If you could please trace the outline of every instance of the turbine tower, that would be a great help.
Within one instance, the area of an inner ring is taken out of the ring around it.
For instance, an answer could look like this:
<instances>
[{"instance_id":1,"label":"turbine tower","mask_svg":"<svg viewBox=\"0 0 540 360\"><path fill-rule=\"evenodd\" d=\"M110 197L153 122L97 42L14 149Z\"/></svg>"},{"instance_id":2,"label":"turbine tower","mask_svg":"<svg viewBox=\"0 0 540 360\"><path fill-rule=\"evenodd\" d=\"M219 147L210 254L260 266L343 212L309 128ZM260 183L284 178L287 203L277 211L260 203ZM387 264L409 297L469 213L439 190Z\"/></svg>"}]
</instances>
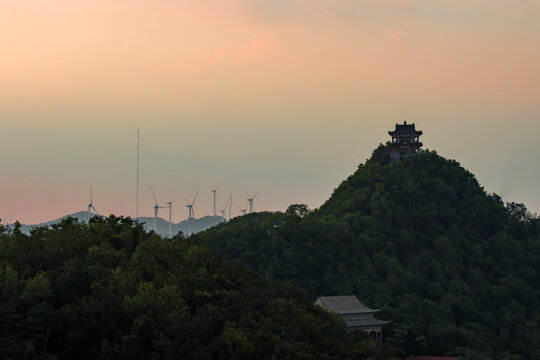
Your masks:
<instances>
[{"instance_id":1,"label":"turbine tower","mask_svg":"<svg viewBox=\"0 0 540 360\"><path fill-rule=\"evenodd\" d=\"M227 210L228 205L232 198L232 195L231 195L227 202L222 210L220 210L222 219L223 223L224 222L227 220L225 214L226 208Z\"/></svg>"},{"instance_id":2,"label":"turbine tower","mask_svg":"<svg viewBox=\"0 0 540 360\"><path fill-rule=\"evenodd\" d=\"M229 208L229 220L231 219L231 215L232 203L232 194L230 195Z\"/></svg>"},{"instance_id":3,"label":"turbine tower","mask_svg":"<svg viewBox=\"0 0 540 360\"><path fill-rule=\"evenodd\" d=\"M187 218L188 226L188 235L191 235L191 228L190 230L191 221L194 217L194 213L193 206L195 202L198 195L200 189L198 189L195 196L191 202L184 196L182 196L187 203L186 206L188 209L188 220Z\"/></svg>"},{"instance_id":4,"label":"turbine tower","mask_svg":"<svg viewBox=\"0 0 540 360\"><path fill-rule=\"evenodd\" d=\"M88 209L87 211L89 215L91 214L91 210L94 210L94 212L96 215L100 215L99 214L95 208L93 204L93 195L92 188L92 184L90 181L90 203L88 205Z\"/></svg>"},{"instance_id":5,"label":"turbine tower","mask_svg":"<svg viewBox=\"0 0 540 360\"><path fill-rule=\"evenodd\" d=\"M149 186L155 201L154 212L154 232L157 232L157 222L158 210L161 208L167 208L164 206L159 206L154 192L152 187L151 185Z\"/></svg>"},{"instance_id":6,"label":"turbine tower","mask_svg":"<svg viewBox=\"0 0 540 360\"><path fill-rule=\"evenodd\" d=\"M254 210L253 201L257 196L260 191L260 188L254 196L244 187L242 187L247 194L248 196L247 200L249 205L249 213L252 213Z\"/></svg>"},{"instance_id":7,"label":"turbine tower","mask_svg":"<svg viewBox=\"0 0 540 360\"><path fill-rule=\"evenodd\" d=\"M246 215L247 211L246 208L243 208L237 205L234 206L239 210L242 215Z\"/></svg>"},{"instance_id":8,"label":"turbine tower","mask_svg":"<svg viewBox=\"0 0 540 360\"><path fill-rule=\"evenodd\" d=\"M222 184L219 185L219 186L212 190L213 194L213 206L214 216L218 216L216 214L216 194L217 190L221 187Z\"/></svg>"},{"instance_id":9,"label":"turbine tower","mask_svg":"<svg viewBox=\"0 0 540 360\"><path fill-rule=\"evenodd\" d=\"M171 227L172 221L172 201L167 202L167 203L169 210L169 237L173 236L172 235L172 231Z\"/></svg>"}]
</instances>

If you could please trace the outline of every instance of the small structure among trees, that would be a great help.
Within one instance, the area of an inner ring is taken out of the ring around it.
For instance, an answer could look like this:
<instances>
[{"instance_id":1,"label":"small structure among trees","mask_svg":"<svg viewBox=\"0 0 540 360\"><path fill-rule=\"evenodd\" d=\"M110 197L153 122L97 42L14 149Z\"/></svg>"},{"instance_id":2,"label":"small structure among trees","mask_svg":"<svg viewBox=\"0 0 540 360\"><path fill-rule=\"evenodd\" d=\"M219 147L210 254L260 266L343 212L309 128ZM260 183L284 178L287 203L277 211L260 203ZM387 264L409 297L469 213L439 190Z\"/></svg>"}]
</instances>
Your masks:
<instances>
[{"instance_id":1,"label":"small structure among trees","mask_svg":"<svg viewBox=\"0 0 540 360\"><path fill-rule=\"evenodd\" d=\"M423 145L419 140L420 135L422 135L422 131L417 131L415 128L415 124L408 124L405 120L404 123L395 125L395 130L387 132L392 138L392 142L390 154L390 163L396 162L402 158L416 154L421 146Z\"/></svg>"},{"instance_id":2,"label":"small structure among trees","mask_svg":"<svg viewBox=\"0 0 540 360\"><path fill-rule=\"evenodd\" d=\"M371 340L382 340L382 326L390 323L392 321L385 321L374 318L374 314L380 310L378 309L372 309L362 304L357 297L353 295L347 296L338 296L320 297L316 300L315 304L328 311L331 311L340 315L344 320L347 326L351 330L363 330L367 332Z\"/></svg>"}]
</instances>

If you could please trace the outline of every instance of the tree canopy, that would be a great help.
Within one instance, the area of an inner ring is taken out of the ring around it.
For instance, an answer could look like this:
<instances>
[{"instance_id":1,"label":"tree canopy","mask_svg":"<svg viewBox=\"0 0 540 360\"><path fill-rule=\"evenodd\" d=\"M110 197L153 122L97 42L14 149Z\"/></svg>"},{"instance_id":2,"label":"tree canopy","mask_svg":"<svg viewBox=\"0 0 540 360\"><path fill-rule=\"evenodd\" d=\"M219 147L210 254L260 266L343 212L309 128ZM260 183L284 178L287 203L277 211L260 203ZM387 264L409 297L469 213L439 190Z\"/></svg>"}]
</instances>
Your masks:
<instances>
[{"instance_id":1,"label":"tree canopy","mask_svg":"<svg viewBox=\"0 0 540 360\"><path fill-rule=\"evenodd\" d=\"M284 213L257 213L237 218L197 235L199 243L212 246L243 260L269 278L295 283L308 290L312 296L355 294L369 306L383 308L379 317L393 321L387 340L402 354L462 355L469 359L539 359L540 352L540 220L521 204L504 204L499 196L486 193L472 174L455 161L443 158L434 151L424 151L412 157L389 165L389 147L387 143L378 147L370 158L336 188L328 201L315 211L309 211L305 206L294 205Z\"/></svg>"},{"instance_id":2,"label":"tree canopy","mask_svg":"<svg viewBox=\"0 0 540 360\"><path fill-rule=\"evenodd\" d=\"M181 234L171 239L163 238L152 232L146 233L141 225L128 218L94 218L87 224L68 218L50 228L35 228L30 235L23 234L18 226L11 232L0 226L0 359L176 359L180 358L203 359L333 359L346 358L369 359L375 351L361 334L348 333L341 319L316 307L304 291L291 284L282 284L260 276L241 261L228 258L207 247L188 243Z\"/></svg>"}]
</instances>

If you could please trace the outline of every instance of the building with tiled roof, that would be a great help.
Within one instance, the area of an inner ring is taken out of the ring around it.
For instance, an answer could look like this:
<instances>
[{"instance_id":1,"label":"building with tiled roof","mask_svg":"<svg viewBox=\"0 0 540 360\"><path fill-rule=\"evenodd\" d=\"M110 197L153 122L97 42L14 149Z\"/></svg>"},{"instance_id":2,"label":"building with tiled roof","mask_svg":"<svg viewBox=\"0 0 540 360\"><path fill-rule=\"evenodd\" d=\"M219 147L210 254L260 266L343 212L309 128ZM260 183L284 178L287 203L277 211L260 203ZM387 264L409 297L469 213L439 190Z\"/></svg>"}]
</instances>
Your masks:
<instances>
[{"instance_id":1,"label":"building with tiled roof","mask_svg":"<svg viewBox=\"0 0 540 360\"><path fill-rule=\"evenodd\" d=\"M421 136L423 132L415 129L415 124L408 124L405 120L403 124L395 124L395 131L389 131L388 134L392 137L392 141L390 153L390 162L392 163L409 156L416 154L423 144L419 140L420 134Z\"/></svg>"},{"instance_id":2,"label":"building with tiled roof","mask_svg":"<svg viewBox=\"0 0 540 360\"><path fill-rule=\"evenodd\" d=\"M338 296L320 297L316 300L315 304L328 311L331 311L341 316L344 320L348 328L352 330L362 330L367 331L371 339L382 339L382 326L391 323L391 321L385 321L374 318L374 314L380 310L378 309L371 309L360 302L356 296L352 295L348 296Z\"/></svg>"}]
</instances>

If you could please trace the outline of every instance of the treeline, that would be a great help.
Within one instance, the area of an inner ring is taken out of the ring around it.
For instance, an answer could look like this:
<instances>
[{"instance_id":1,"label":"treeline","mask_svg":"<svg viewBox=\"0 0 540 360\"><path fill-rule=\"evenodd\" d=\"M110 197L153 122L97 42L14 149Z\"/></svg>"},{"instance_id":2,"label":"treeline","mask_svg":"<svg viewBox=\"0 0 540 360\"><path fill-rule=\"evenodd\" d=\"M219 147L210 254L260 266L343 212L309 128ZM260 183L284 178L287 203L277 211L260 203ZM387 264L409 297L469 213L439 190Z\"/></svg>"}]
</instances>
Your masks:
<instances>
[{"instance_id":1,"label":"treeline","mask_svg":"<svg viewBox=\"0 0 540 360\"><path fill-rule=\"evenodd\" d=\"M496 194L487 194L472 174L461 167L459 163L442 158L435 152L427 151L392 165L388 164L389 144L378 146L370 159L336 189L331 198L316 211L310 211L305 205L293 205L284 213L257 213L238 218L197 235L198 242L217 248L245 261L266 277L294 283L308 290L312 296L355 294L369 306L383 309L378 316L394 322L387 331L387 340L404 356L414 353L421 354L463 356L468 359L540 359L540 220L521 204L505 204Z\"/></svg>"},{"instance_id":2,"label":"treeline","mask_svg":"<svg viewBox=\"0 0 540 360\"><path fill-rule=\"evenodd\" d=\"M371 359L375 354L372 344L360 333L348 333L341 319L314 306L308 295L298 287L263 278L239 260L225 258L209 248L188 243L181 234L172 239L165 239L152 232L147 234L141 225L128 218L94 218L87 224L69 218L49 228L35 228L30 235L23 234L18 226L11 232L0 226L0 359L286 359Z\"/></svg>"}]
</instances>

